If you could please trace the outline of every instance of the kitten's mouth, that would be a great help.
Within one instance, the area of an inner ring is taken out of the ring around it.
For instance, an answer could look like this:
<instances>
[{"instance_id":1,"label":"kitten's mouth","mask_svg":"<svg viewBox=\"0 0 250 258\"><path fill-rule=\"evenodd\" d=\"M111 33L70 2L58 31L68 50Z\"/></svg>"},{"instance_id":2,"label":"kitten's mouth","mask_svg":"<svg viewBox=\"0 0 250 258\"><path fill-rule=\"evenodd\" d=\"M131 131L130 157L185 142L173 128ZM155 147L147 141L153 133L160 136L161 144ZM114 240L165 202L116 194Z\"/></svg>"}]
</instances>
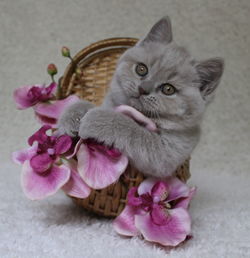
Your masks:
<instances>
[{"instance_id":1,"label":"kitten's mouth","mask_svg":"<svg viewBox=\"0 0 250 258\"><path fill-rule=\"evenodd\" d=\"M152 118L156 117L153 114L155 113L151 110L149 110L144 107L143 102L139 95L138 97L131 97L130 100L130 106L131 106L136 109L136 110L140 112L147 117Z\"/></svg>"},{"instance_id":2,"label":"kitten's mouth","mask_svg":"<svg viewBox=\"0 0 250 258\"><path fill-rule=\"evenodd\" d=\"M139 96L137 97L131 97L130 101L130 105L137 110L142 113L143 113L143 109L142 111L143 106L139 97L141 97Z\"/></svg>"}]
</instances>

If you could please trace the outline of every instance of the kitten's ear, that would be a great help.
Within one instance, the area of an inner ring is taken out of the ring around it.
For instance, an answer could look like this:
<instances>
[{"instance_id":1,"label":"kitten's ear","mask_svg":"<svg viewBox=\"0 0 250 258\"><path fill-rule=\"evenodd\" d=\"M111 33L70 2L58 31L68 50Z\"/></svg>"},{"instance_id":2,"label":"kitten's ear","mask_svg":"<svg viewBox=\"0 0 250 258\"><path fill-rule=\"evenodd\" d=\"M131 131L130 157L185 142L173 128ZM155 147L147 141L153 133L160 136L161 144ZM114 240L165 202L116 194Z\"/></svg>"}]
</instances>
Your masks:
<instances>
[{"instance_id":1,"label":"kitten's ear","mask_svg":"<svg viewBox=\"0 0 250 258\"><path fill-rule=\"evenodd\" d=\"M200 87L201 94L205 101L208 103L213 99L215 91L219 83L223 73L224 69L224 60L220 58L213 58L200 62L198 62L196 66L197 71L199 75L201 84Z\"/></svg>"},{"instance_id":2,"label":"kitten's ear","mask_svg":"<svg viewBox=\"0 0 250 258\"><path fill-rule=\"evenodd\" d=\"M157 42L161 43L166 44L170 43L172 40L172 28L170 18L167 16L166 16L161 19L152 27L150 31L145 38L139 41L138 45L148 42Z\"/></svg>"}]
</instances>

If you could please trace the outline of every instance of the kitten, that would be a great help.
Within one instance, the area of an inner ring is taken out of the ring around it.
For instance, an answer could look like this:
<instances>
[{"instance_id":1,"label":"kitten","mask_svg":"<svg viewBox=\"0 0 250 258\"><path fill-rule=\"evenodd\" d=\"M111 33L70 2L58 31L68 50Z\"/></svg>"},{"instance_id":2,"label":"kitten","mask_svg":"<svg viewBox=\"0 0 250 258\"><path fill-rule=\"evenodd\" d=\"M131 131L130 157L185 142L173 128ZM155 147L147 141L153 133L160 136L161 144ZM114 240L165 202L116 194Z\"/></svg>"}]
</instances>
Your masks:
<instances>
[{"instance_id":1,"label":"kitten","mask_svg":"<svg viewBox=\"0 0 250 258\"><path fill-rule=\"evenodd\" d=\"M200 124L207 104L213 99L215 91L220 81L225 63L219 57L199 62L192 58L185 48L178 46L172 39L171 23L168 17L164 17L154 25L146 37L138 42L135 46L127 50L119 59L115 73L112 80L110 89L101 107L91 108L92 106L83 102L78 103L66 110L59 121L59 131L74 136L77 131L81 138L93 138L100 142L117 148L127 155L134 166L146 175L161 177L169 176L188 158L198 142L200 135ZM155 122L158 128L158 132L153 132L144 128L130 118L113 110L117 106L124 104L133 107ZM90 107L91 109L85 114Z\"/></svg>"}]
</instances>

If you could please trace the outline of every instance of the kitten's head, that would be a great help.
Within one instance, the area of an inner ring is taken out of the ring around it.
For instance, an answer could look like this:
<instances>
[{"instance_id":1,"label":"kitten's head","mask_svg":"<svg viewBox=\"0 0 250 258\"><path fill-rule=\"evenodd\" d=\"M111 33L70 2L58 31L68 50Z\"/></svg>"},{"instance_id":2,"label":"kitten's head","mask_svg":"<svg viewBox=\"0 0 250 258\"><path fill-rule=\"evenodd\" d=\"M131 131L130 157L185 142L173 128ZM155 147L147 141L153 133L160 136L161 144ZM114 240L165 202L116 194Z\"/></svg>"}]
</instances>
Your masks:
<instances>
[{"instance_id":1,"label":"kitten's head","mask_svg":"<svg viewBox=\"0 0 250 258\"><path fill-rule=\"evenodd\" d=\"M139 41L136 45L125 52L121 57L118 63L111 87L112 98L115 105L124 104L132 106L149 117L156 118L185 126L189 126L196 125L200 120L207 104L212 100L215 91L220 81L223 71L223 60L219 58L215 58L202 61L197 61L190 55L186 49L177 45L172 41L172 34L171 23L168 17L164 17L154 25L145 38Z\"/></svg>"}]
</instances>

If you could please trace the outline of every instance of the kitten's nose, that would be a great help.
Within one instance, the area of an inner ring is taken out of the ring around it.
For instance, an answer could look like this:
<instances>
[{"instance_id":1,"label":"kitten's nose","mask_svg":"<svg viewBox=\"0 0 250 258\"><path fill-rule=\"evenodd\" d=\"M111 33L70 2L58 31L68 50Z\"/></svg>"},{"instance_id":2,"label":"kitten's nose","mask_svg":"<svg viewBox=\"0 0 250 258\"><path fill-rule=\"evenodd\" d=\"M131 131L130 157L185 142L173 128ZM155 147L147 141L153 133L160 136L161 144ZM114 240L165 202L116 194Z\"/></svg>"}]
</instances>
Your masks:
<instances>
[{"instance_id":1,"label":"kitten's nose","mask_svg":"<svg viewBox=\"0 0 250 258\"><path fill-rule=\"evenodd\" d=\"M145 90L140 86L139 87L139 94L142 95L147 95L150 93Z\"/></svg>"},{"instance_id":2,"label":"kitten's nose","mask_svg":"<svg viewBox=\"0 0 250 258\"><path fill-rule=\"evenodd\" d=\"M153 87L153 82L151 81L143 81L138 88L139 94L142 95L149 95Z\"/></svg>"}]
</instances>

